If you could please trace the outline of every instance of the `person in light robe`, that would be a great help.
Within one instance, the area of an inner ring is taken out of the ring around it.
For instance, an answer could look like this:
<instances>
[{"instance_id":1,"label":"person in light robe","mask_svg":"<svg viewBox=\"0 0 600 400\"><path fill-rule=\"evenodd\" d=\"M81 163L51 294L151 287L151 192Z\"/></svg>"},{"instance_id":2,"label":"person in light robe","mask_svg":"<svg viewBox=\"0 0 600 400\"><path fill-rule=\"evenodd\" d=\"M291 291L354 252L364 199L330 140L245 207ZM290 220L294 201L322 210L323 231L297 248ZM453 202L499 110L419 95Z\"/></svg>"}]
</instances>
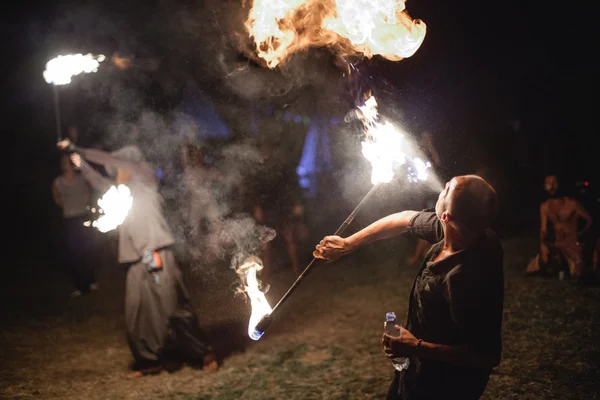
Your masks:
<instances>
[{"instance_id":1,"label":"person in light robe","mask_svg":"<svg viewBox=\"0 0 600 400\"><path fill-rule=\"evenodd\" d=\"M130 188L133 201L132 207L119 229L119 262L127 267L125 302L125 316L127 340L135 361L133 373L128 377L137 377L160 372L173 361L187 361L198 364L209 370L216 370L217 364L216 359L206 338L200 329L181 273L172 251L174 239L162 212L162 199L158 191L158 180L153 169L137 146L129 145L111 153L93 149L86 149L74 146L68 139L58 143L59 148L72 151L71 160L91 185L105 193L112 185L125 184ZM104 177L89 165L86 160L104 166L114 181Z\"/></svg>"}]
</instances>

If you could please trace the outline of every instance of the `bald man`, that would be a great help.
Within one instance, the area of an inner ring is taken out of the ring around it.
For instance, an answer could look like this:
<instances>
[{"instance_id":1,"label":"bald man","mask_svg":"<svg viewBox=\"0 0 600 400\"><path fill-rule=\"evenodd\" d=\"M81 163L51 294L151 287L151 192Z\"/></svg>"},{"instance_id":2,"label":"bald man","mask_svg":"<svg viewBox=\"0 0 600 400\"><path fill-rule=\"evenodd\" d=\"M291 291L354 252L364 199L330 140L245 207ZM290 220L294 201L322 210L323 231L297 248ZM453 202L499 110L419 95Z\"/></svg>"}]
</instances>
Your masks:
<instances>
[{"instance_id":1,"label":"bald man","mask_svg":"<svg viewBox=\"0 0 600 400\"><path fill-rule=\"evenodd\" d=\"M387 216L349 237L327 236L317 245L313 256L328 260L334 260L372 242L406 233L433 244L426 257L416 278L410 295L406 328L396 327L401 335L394 337L384 334L383 342L388 358L410 357L410 366L406 371L396 372L387 399L459 399L464 400L479 399L484 392L491 370L499 364L501 351L501 329L504 291L503 274L503 250L499 240L489 228L497 212L498 202L495 190L483 179L474 175L454 177L439 195L434 211L405 211Z\"/></svg>"}]
</instances>

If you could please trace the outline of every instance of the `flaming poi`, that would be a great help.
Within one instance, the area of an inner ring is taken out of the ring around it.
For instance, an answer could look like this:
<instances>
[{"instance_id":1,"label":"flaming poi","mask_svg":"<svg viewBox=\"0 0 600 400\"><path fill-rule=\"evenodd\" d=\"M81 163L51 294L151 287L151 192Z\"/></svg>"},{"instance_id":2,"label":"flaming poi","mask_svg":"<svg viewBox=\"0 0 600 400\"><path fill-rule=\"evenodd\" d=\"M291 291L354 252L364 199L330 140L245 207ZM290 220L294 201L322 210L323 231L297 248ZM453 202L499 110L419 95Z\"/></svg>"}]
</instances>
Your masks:
<instances>
[{"instance_id":1,"label":"flaming poi","mask_svg":"<svg viewBox=\"0 0 600 400\"><path fill-rule=\"evenodd\" d=\"M101 232L105 233L113 230L123 223L129 212L132 206L133 202L130 189L125 184L121 184L116 187L112 185L108 190L98 201L99 208L98 213L102 215L97 219L93 221L88 221L83 224L86 226L93 226Z\"/></svg>"},{"instance_id":2,"label":"flaming poi","mask_svg":"<svg viewBox=\"0 0 600 400\"><path fill-rule=\"evenodd\" d=\"M250 0L252 4L245 25L250 37L254 42L257 55L268 68L275 68L283 63L291 54L313 47L329 46L341 56L362 56L370 58L376 55L395 61L412 56L423 43L427 26L420 20L414 20L406 13L404 0ZM334 234L339 236L353 220L363 206L381 185L392 180L398 165L408 164L408 181L427 180L429 163L415 157L409 157L410 150L404 134L396 125L379 117L377 101L374 96L369 96L364 103L355 112L363 124L365 136L362 145L362 154L372 165L371 180L373 187ZM259 304L260 311L254 312L254 302L248 330L251 338L258 340L269 326L277 309L293 292L304 278L319 262L315 257L271 311L268 304ZM251 277L256 278L256 268ZM257 321L258 314L263 316Z\"/></svg>"}]
</instances>

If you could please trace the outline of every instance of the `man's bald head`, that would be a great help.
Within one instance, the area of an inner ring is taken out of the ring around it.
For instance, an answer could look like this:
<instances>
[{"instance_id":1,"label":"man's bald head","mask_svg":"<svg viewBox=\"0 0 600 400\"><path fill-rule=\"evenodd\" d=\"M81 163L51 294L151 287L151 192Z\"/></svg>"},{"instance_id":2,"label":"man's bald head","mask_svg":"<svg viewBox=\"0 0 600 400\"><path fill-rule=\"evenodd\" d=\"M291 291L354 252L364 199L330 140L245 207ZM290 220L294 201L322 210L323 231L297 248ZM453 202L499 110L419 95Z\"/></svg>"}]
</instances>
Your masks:
<instances>
[{"instance_id":1,"label":"man's bald head","mask_svg":"<svg viewBox=\"0 0 600 400\"><path fill-rule=\"evenodd\" d=\"M448 184L446 189L440 195L436 209L440 217L445 211L449 223L456 227L458 231L465 235L477 235L483 232L486 228L490 227L498 211L498 200L497 195L492 186L481 177L474 175L466 175L453 178Z\"/></svg>"}]
</instances>

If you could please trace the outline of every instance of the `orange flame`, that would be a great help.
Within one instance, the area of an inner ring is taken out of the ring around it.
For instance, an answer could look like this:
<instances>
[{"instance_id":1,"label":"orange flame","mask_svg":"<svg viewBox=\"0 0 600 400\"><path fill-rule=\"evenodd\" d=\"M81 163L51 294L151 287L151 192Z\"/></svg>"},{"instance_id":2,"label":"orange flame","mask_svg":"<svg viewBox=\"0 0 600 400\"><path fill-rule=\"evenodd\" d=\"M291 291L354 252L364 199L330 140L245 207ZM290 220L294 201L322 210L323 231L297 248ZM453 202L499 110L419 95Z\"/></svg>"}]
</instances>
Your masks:
<instances>
[{"instance_id":1,"label":"orange flame","mask_svg":"<svg viewBox=\"0 0 600 400\"><path fill-rule=\"evenodd\" d=\"M263 59L269 68L274 68L285 61L291 54L313 47L332 46L341 56L363 56L371 58L377 54L394 62L412 56L423 42L427 27L420 19L413 20L405 11L405 0L252 0L252 5L245 26L254 42L258 56Z\"/></svg>"},{"instance_id":2,"label":"orange flame","mask_svg":"<svg viewBox=\"0 0 600 400\"><path fill-rule=\"evenodd\" d=\"M255 328L262 318L270 314L273 311L261 289L261 285L257 277L257 272L263 269L263 265L259 258L253 256L245 260L243 264L236 269L236 272L242 281L244 286L243 292L250 298L251 304L251 316L249 321L248 332L249 336L254 340L259 340L263 333Z\"/></svg>"}]
</instances>

